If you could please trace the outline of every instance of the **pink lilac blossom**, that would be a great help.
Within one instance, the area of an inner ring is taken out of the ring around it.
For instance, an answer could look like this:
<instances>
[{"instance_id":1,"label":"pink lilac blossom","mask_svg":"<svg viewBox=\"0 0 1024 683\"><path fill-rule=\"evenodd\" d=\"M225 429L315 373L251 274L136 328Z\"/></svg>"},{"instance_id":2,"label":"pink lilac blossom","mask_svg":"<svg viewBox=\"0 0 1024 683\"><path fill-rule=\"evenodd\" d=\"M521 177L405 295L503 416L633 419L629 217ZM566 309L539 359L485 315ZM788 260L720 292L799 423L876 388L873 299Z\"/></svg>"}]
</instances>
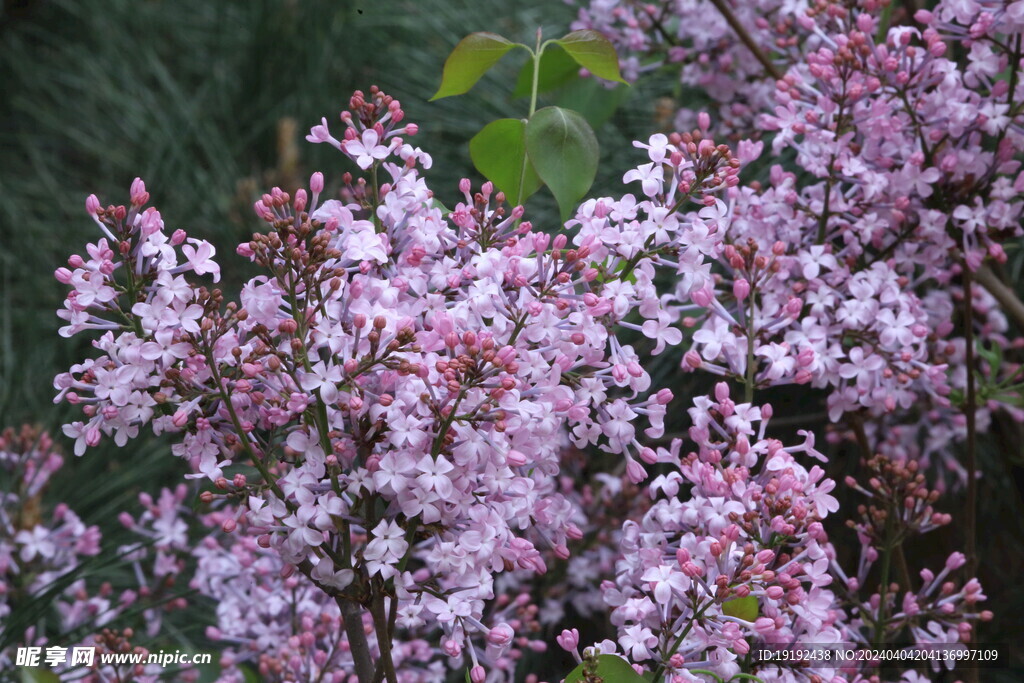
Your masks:
<instances>
[{"instance_id":1,"label":"pink lilac blossom","mask_svg":"<svg viewBox=\"0 0 1024 683\"><path fill-rule=\"evenodd\" d=\"M47 493L50 477L62 467L64 459L47 433L24 425L20 430L6 429L0 435L0 469L6 485L0 496L0 620L13 624L20 608L60 587L59 582L81 570L87 560L100 554L102 537L98 526L85 524L64 502L54 505ZM141 500L150 507L131 528L156 541L153 545L136 543L117 550L132 567L138 587L116 590L109 580L94 586L83 578L74 578L48 602L54 618L33 620L23 633L16 634L16 645L0 650L0 667L14 668L16 647L64 648L65 653L74 647L106 647L111 632L105 628L125 620L134 609L143 609L150 639L158 635L163 613L183 609L187 604L183 598L174 596L173 578L183 567L179 560L188 544L178 516L185 491L180 489L175 495L165 490L158 505L144 495ZM92 668L65 666L66 662L53 665L63 680L89 683L110 680L115 668L98 665ZM144 683L159 681L163 668L155 664L122 668L120 678ZM185 668L176 674L184 681L195 680L195 671ZM82 638L80 633L69 641L69 635L84 630L94 634ZM130 627L124 631L131 638Z\"/></svg>"},{"instance_id":2,"label":"pink lilac blossom","mask_svg":"<svg viewBox=\"0 0 1024 683\"><path fill-rule=\"evenodd\" d=\"M882 3L789 2L722 3L776 67L769 72L710 2L598 2L581 10L580 21L603 31L620 46L655 66L667 59L686 82L695 84L694 72L736 84L753 80L758 86L709 91L723 104L761 92L759 103L744 116L730 114L726 105L716 131L754 137L767 131L771 144L741 140L738 155L745 163L770 152L768 181L737 186L723 196L729 214L715 235L714 282L701 288L682 264L677 297L684 323L697 326L685 368L699 368L761 387L794 383L829 389L828 411L833 422L857 413L876 442L889 444L888 429L899 424L906 435L928 415L950 416L959 410L949 400L966 388L964 338L954 335L954 320L963 303L962 272L1005 260L1002 242L1021 235L1020 153L1024 145L1019 88L1020 24L1016 5L997 2L938 3L934 11L881 16ZM940 430L922 450L904 442L900 452L922 452L959 482L967 479L949 447L964 436L963 420L941 419ZM978 285L972 290L976 338L987 344L1005 344L1006 317ZM709 35L723 52L692 52L683 47L707 26L688 18L699 15L718 28ZM1012 395L979 407L978 418L984 423L995 408L1021 419ZM691 139L697 144L714 138L709 116L697 116ZM665 152L658 145L651 161L664 165ZM1011 367L991 380L1000 383L1016 371ZM793 154L798 173L782 165ZM905 25L881 25L900 16ZM963 46L959 60L950 44ZM658 175L649 167L643 179Z\"/></svg>"},{"instance_id":3,"label":"pink lilac blossom","mask_svg":"<svg viewBox=\"0 0 1024 683\"><path fill-rule=\"evenodd\" d=\"M960 591L929 573L898 613L887 586L866 601L836 594L833 579L855 592L879 552L868 532L858 573L842 574L821 521L836 512L832 481L803 457L819 458L813 432L789 449L765 434L770 408L752 400L759 389L797 383L825 389L830 419L861 425L868 451L950 465L949 443L962 435L955 398L966 384L966 341L952 333L963 273L1006 258L1000 241L1020 234L1019 147L1024 144L1015 91L998 78L1009 62L1002 36L1019 34L1015 13L988 3L946 3L918 17L926 30L894 25L876 45L878 3L748 3L739 19L753 21L758 42L773 40L785 77L765 80L753 53L728 30L680 20L684 12L716 3L594 3L583 21L626 28L614 37L642 55L663 38L685 78L712 91L732 125L715 130L748 132L752 121L774 134L768 154L794 156L801 175L774 164L765 183L741 184L739 168L765 154L765 141L740 140L736 153L715 138L708 115L697 115L695 129L634 143L650 160L623 175L637 192L587 200L555 235L540 232L488 182L475 194L468 179L459 185L464 201L444 212L420 174L433 160L406 140L418 132L396 101L375 89L353 95L336 138L325 118L306 139L333 146L368 175L344 174L339 195L327 199L321 173L293 195L275 187L253 206L266 228L236 250L263 270L232 301L194 278L220 276L212 245L167 229L139 179L132 185L130 207L85 203L104 236L55 275L70 287L61 334L90 333L98 353L55 379L58 399L82 406L83 418L64 427L78 455L108 437L122 446L145 426L177 437L174 452L217 489L203 500L231 499L210 518L221 530L203 542L196 586L225 606L214 635L234 644L222 663L229 681L245 662L282 681L346 666L360 683L443 677L447 667L467 668L474 683L510 674L521 651L545 646L527 634L559 619L559 605L530 605L529 586L589 534L594 502L648 480L648 467L659 467L648 502L625 510L616 539L621 556L591 547L570 563L594 558L593 577L615 568L603 589L618 639L598 646L681 681L700 680L693 667L734 675L752 642L870 642L867 626L889 619L920 641L969 632L982 591L973 578ZM655 451L672 395L647 372L647 356L685 343L684 370L704 370L744 386L744 401L734 402L724 382L691 411L696 452L680 458L681 441ZM564 454L593 447L610 453L621 466L596 491L564 481ZM971 304L982 338L1002 341L1008 321L976 287ZM775 670L761 671L770 680L858 680L859 672ZM161 504L146 505L163 542L180 537ZM247 601L290 591L293 602L264 601L269 612L238 618ZM757 619L729 615L726 600L757 598ZM564 591L585 614L597 607L581 586ZM945 37L969 47L963 65L946 57ZM939 416L942 428L922 440L918 427L925 416ZM658 269L674 272L676 285L666 292L656 285ZM282 609L299 612L301 628L275 622ZM567 629L557 642L575 651L580 637ZM45 539L25 539L29 554L46 552ZM267 632L284 640L260 659Z\"/></svg>"},{"instance_id":4,"label":"pink lilac blossom","mask_svg":"<svg viewBox=\"0 0 1024 683\"><path fill-rule=\"evenodd\" d=\"M712 396L695 400L689 434L698 449L682 457L678 440L658 455L669 470L648 486L650 504L638 505L619 535L620 551L614 578L601 584L619 638L594 645L596 651L623 656L638 669L674 682L708 680L706 670L727 681L739 674L755 675L764 682L829 682L874 680L870 663L840 665L825 661L794 667L754 661L746 657L757 645L858 647L885 641L948 645L969 640L974 622L991 619L992 613L977 608L986 599L976 578L958 587L950 575L966 563L962 553L954 553L938 574L923 568L916 590L909 576L872 594L869 573L894 537L905 539L950 522L950 516L933 508L940 493L929 489L917 463L901 464L878 456L865 465L873 475L867 489L850 479L846 484L872 497L859 520L849 521L861 542L861 557L855 574L844 573L824 526L840 509L832 493L836 485L814 461L821 458L810 439L791 448L766 435L772 407L734 403L726 383L719 383ZM578 633L564 631L556 641L580 660ZM741 615L732 606L753 599ZM886 524L886 510L897 510L899 515Z\"/></svg>"},{"instance_id":5,"label":"pink lilac blossom","mask_svg":"<svg viewBox=\"0 0 1024 683\"><path fill-rule=\"evenodd\" d=\"M467 180L459 185L465 199L445 216L418 172L432 160L402 138L415 132L396 101L376 90L356 94L341 119L346 131L336 148L372 172L369 180L344 175L341 199L321 199L321 174L292 196L276 188L254 205L267 228L237 250L267 272L243 286L239 302L225 302L222 292L184 281L185 273L218 275L212 247L177 230L167 235L158 211L142 206L147 197L141 180L133 184L131 207L102 207L91 197L86 207L106 236L57 276L73 288L66 303L64 334L98 331L97 355L55 379L59 399L83 406L84 420L65 426L78 454L108 436L121 445L149 423L156 433L180 434L174 449L196 472L239 499L238 517L224 524L229 534L244 517L248 530L339 604L350 641L366 639L356 621L366 608L374 615L381 658L387 666L391 630L385 612L407 613L415 604L417 618L442 630L474 667L500 660L501 644L478 651L472 639L489 635L481 620L499 574L521 569L542 575L547 569L543 547L567 558L567 542L580 536L573 506L557 489L558 455L565 444L596 445L623 458L632 481L645 480L648 453L639 440L660 437L671 391L654 389L635 349L616 338L616 328L636 329L662 346L680 341L652 281L658 254L684 242L698 262L714 243L692 237L689 224L664 211L655 220L611 225L604 218L636 214L623 200L609 211L600 201L584 204L575 222L585 224L570 248L566 234L540 234L487 183L474 195ZM738 165L726 148L671 148L672 187L657 193L679 203L704 202L692 233L713 232L726 208L710 194L734 183ZM247 461L260 472L252 484L226 471ZM333 143L326 122L310 133L311 141ZM354 641L352 649L364 661L369 648Z\"/></svg>"}]
</instances>

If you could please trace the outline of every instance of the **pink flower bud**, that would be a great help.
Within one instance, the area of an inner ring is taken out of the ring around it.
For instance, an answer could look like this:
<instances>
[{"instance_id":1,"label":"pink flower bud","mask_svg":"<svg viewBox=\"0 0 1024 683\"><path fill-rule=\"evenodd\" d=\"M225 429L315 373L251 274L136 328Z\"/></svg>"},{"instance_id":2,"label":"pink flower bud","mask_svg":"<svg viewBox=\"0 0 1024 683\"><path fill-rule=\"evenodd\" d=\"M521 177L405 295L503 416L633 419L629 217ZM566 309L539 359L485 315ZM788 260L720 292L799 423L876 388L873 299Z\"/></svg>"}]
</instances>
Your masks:
<instances>
[{"instance_id":1,"label":"pink flower bud","mask_svg":"<svg viewBox=\"0 0 1024 683\"><path fill-rule=\"evenodd\" d=\"M461 644L453 639L446 639L442 644L442 650L450 657L460 657L462 650Z\"/></svg>"},{"instance_id":2,"label":"pink flower bud","mask_svg":"<svg viewBox=\"0 0 1024 683\"><path fill-rule=\"evenodd\" d=\"M324 175L318 171L312 174L309 181L310 189L314 194L320 194L324 188Z\"/></svg>"},{"instance_id":3,"label":"pink flower bud","mask_svg":"<svg viewBox=\"0 0 1024 683\"><path fill-rule=\"evenodd\" d=\"M946 568L951 571L958 569L966 563L966 558L964 554L959 552L955 552L950 555L945 564Z\"/></svg>"},{"instance_id":4,"label":"pink flower bud","mask_svg":"<svg viewBox=\"0 0 1024 683\"><path fill-rule=\"evenodd\" d=\"M568 652L575 652L579 643L579 632L576 628L569 630L563 630L560 635L556 636L556 641L558 645Z\"/></svg>"},{"instance_id":5,"label":"pink flower bud","mask_svg":"<svg viewBox=\"0 0 1024 683\"><path fill-rule=\"evenodd\" d=\"M131 184L130 193L130 200L132 204L137 207L141 206L148 202L149 198L149 194L146 190L145 184L140 177L136 177Z\"/></svg>"},{"instance_id":6,"label":"pink flower bud","mask_svg":"<svg viewBox=\"0 0 1024 683\"><path fill-rule=\"evenodd\" d=\"M99 201L95 194L91 194L86 198L85 207L89 214L94 216L101 211L101 206Z\"/></svg>"},{"instance_id":7,"label":"pink flower bud","mask_svg":"<svg viewBox=\"0 0 1024 683\"><path fill-rule=\"evenodd\" d=\"M507 646L512 640L514 636L514 632L511 626L506 623L501 623L490 629L486 637L487 643L501 647Z\"/></svg>"},{"instance_id":8,"label":"pink flower bud","mask_svg":"<svg viewBox=\"0 0 1024 683\"><path fill-rule=\"evenodd\" d=\"M519 451L512 449L507 453L506 460L509 465L513 467L520 467L525 465L527 461L527 457Z\"/></svg>"},{"instance_id":9,"label":"pink flower bud","mask_svg":"<svg viewBox=\"0 0 1024 683\"><path fill-rule=\"evenodd\" d=\"M642 460L647 463L652 465L658 463L657 453L652 449L648 447L645 447L640 450L639 455Z\"/></svg>"},{"instance_id":10,"label":"pink flower bud","mask_svg":"<svg viewBox=\"0 0 1024 683\"><path fill-rule=\"evenodd\" d=\"M638 462L631 458L627 460L627 475L630 481L635 484L638 484L644 481L647 477L647 473L644 467Z\"/></svg>"},{"instance_id":11,"label":"pink flower bud","mask_svg":"<svg viewBox=\"0 0 1024 683\"><path fill-rule=\"evenodd\" d=\"M714 295L709 288L705 286L691 293L691 298L694 304L703 308L708 307L714 299Z\"/></svg>"},{"instance_id":12,"label":"pink flower bud","mask_svg":"<svg viewBox=\"0 0 1024 683\"><path fill-rule=\"evenodd\" d=\"M744 301L750 293L750 284L746 279L740 278L735 281L733 285L733 291L734 295L738 301Z\"/></svg>"}]
</instances>

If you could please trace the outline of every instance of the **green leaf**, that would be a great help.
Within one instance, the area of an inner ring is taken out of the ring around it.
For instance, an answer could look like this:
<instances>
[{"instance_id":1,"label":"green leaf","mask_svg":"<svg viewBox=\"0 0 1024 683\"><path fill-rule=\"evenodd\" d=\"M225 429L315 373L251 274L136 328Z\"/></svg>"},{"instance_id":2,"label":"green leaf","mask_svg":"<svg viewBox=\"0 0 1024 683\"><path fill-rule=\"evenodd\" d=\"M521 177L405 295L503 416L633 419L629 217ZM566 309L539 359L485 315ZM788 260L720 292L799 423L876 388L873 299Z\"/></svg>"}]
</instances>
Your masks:
<instances>
[{"instance_id":1,"label":"green leaf","mask_svg":"<svg viewBox=\"0 0 1024 683\"><path fill-rule=\"evenodd\" d=\"M431 207L439 209L441 212L443 217L447 217L451 212L441 201L436 198L432 198L431 203Z\"/></svg>"},{"instance_id":2,"label":"green leaf","mask_svg":"<svg viewBox=\"0 0 1024 683\"><path fill-rule=\"evenodd\" d=\"M430 101L450 96L462 94L470 90L483 75L508 52L518 45L497 34L486 32L477 32L469 35L459 42L449 56L444 65L441 85Z\"/></svg>"},{"instance_id":3,"label":"green leaf","mask_svg":"<svg viewBox=\"0 0 1024 683\"><path fill-rule=\"evenodd\" d=\"M572 32L554 42L562 47L582 66L595 75L603 79L612 81L625 82L619 70L618 58L614 47L611 42L600 33L589 29Z\"/></svg>"},{"instance_id":4,"label":"green leaf","mask_svg":"<svg viewBox=\"0 0 1024 683\"><path fill-rule=\"evenodd\" d=\"M597 141L592 129L581 115L573 111L554 106L540 109L530 118L525 129L525 144L528 157L541 180L549 186L559 205L563 221L567 220L575 203L585 195L592 185L597 169L599 153Z\"/></svg>"},{"instance_id":5,"label":"green leaf","mask_svg":"<svg viewBox=\"0 0 1024 683\"><path fill-rule=\"evenodd\" d=\"M553 43L545 49L541 56L538 78L538 93L548 92L564 85L578 76L579 70L579 65L567 52ZM519 73L512 95L516 97L529 97L532 93L533 67L533 59L526 61Z\"/></svg>"},{"instance_id":6,"label":"green leaf","mask_svg":"<svg viewBox=\"0 0 1024 683\"><path fill-rule=\"evenodd\" d=\"M569 82L559 94L556 101L558 105L579 112L595 130L599 129L631 95L633 89L621 86L610 89L595 79L577 79Z\"/></svg>"},{"instance_id":7,"label":"green leaf","mask_svg":"<svg viewBox=\"0 0 1024 683\"><path fill-rule=\"evenodd\" d=\"M22 683L60 683L60 678L53 672L45 669L37 668L21 668L21 677Z\"/></svg>"},{"instance_id":8,"label":"green leaf","mask_svg":"<svg viewBox=\"0 0 1024 683\"><path fill-rule=\"evenodd\" d=\"M758 618L759 610L759 604L756 596L749 595L745 597L737 598L727 601L722 604L722 610L725 615L734 617L745 621L752 622Z\"/></svg>"},{"instance_id":9,"label":"green leaf","mask_svg":"<svg viewBox=\"0 0 1024 683\"><path fill-rule=\"evenodd\" d=\"M596 673L607 683L646 683L645 679L635 672L631 666L623 659L614 655L599 655ZM565 677L565 683L577 683L583 680L583 673L585 664L581 664Z\"/></svg>"},{"instance_id":10,"label":"green leaf","mask_svg":"<svg viewBox=\"0 0 1024 683\"><path fill-rule=\"evenodd\" d=\"M542 183L532 165L526 157L524 134L526 126L521 119L497 119L486 126L472 138L469 145L471 158L477 170L503 192L510 202L523 201L539 189ZM525 177L522 170L524 161L526 165ZM524 185L520 196L520 184L521 180Z\"/></svg>"}]
</instances>

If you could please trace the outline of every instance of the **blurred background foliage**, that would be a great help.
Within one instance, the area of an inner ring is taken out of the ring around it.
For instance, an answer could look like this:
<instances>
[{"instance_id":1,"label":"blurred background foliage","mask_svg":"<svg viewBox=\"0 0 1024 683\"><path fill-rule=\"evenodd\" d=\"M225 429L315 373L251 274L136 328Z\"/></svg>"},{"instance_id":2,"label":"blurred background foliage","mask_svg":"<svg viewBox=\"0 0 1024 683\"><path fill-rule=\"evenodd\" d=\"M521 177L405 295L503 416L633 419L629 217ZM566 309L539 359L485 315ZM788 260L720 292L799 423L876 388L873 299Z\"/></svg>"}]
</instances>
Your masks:
<instances>
[{"instance_id":1,"label":"blurred background foliage","mask_svg":"<svg viewBox=\"0 0 1024 683\"><path fill-rule=\"evenodd\" d=\"M0 21L0 343L0 426L32 422L49 429L61 441L59 426L72 412L52 403L52 377L89 353L88 340L58 338L56 315L66 290L50 274L98 234L84 210L84 196L95 191L104 204L125 203L131 179L142 176L167 223L214 242L221 254L227 288L249 274L232 253L259 226L249 207L274 184L293 191L315 170L324 171L329 183L355 167L327 145L308 145L303 136L324 115L333 123L353 91L375 84L401 101L409 119L421 125L415 143L434 157L426 180L445 206L455 205L461 176L482 182L469 160L468 140L492 119L526 115L529 101L512 93L526 53L510 54L467 95L429 103L448 52L466 33L486 29L529 44L538 26L550 37L566 32L575 12L569 4L550 0L311 0L4 0ZM984 634L992 641L1010 643L1022 632L1023 591L1013 589L1024 560L1022 448L1018 426L1000 419L985 440L982 457L988 473L981 516L983 561L982 576L998 620ZM701 93L683 92L668 75L650 77L634 87L607 92L594 82L575 82L541 97L541 105L555 103L584 111L595 127L603 156L591 196L622 194L621 175L643 157L629 142L668 128L681 98L693 108ZM56 482L59 497L91 523L100 523L112 547L126 538L112 521L119 510L131 508L138 492L176 484L184 470L162 441L144 436L121 450L108 441L82 458L71 458ZM778 436L826 427L823 396L798 387L765 396L776 404ZM654 361L655 382L672 385L678 399L669 421L670 436L684 436L690 395L711 387L707 378L679 373L679 353L668 352ZM549 195L542 191L529 201L527 215L537 226L557 227L557 211ZM960 542L955 532L937 533L913 553L941 559ZM831 448L833 477L853 473L860 453L842 445ZM182 623L175 639L184 644L202 638L202 623ZM1020 276L1024 253L1012 250L1010 274ZM744 173L748 180L767 176L767 164L758 163ZM962 504L952 495L944 507L955 514ZM566 664L556 652L553 676ZM843 492L844 506L862 502ZM993 672L992 681L1013 679Z\"/></svg>"}]
</instances>

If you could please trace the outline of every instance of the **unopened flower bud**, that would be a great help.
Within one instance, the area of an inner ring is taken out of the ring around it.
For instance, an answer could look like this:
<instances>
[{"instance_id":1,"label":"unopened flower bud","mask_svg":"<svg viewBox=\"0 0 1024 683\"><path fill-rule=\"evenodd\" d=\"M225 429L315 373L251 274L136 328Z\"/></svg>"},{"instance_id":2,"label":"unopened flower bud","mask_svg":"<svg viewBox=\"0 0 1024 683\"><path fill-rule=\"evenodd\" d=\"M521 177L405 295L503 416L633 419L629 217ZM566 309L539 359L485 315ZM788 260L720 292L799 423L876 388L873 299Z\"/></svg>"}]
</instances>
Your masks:
<instances>
[{"instance_id":1,"label":"unopened flower bud","mask_svg":"<svg viewBox=\"0 0 1024 683\"><path fill-rule=\"evenodd\" d=\"M579 643L579 632L576 628L569 630L563 630L560 635L556 636L556 641L558 645L568 652L575 652Z\"/></svg>"},{"instance_id":2,"label":"unopened flower bud","mask_svg":"<svg viewBox=\"0 0 1024 683\"><path fill-rule=\"evenodd\" d=\"M314 194L319 194L323 192L324 188L324 175L318 171L312 174L309 181L310 189Z\"/></svg>"},{"instance_id":3,"label":"unopened flower bud","mask_svg":"<svg viewBox=\"0 0 1024 683\"><path fill-rule=\"evenodd\" d=\"M627 462L627 475L630 481L635 484L638 484L644 481L647 477L647 473L644 467L638 462L630 458Z\"/></svg>"},{"instance_id":4,"label":"unopened flower bud","mask_svg":"<svg viewBox=\"0 0 1024 683\"><path fill-rule=\"evenodd\" d=\"M746 279L740 278L735 281L733 285L733 291L734 295L738 301L744 301L750 293L750 284Z\"/></svg>"}]
</instances>

